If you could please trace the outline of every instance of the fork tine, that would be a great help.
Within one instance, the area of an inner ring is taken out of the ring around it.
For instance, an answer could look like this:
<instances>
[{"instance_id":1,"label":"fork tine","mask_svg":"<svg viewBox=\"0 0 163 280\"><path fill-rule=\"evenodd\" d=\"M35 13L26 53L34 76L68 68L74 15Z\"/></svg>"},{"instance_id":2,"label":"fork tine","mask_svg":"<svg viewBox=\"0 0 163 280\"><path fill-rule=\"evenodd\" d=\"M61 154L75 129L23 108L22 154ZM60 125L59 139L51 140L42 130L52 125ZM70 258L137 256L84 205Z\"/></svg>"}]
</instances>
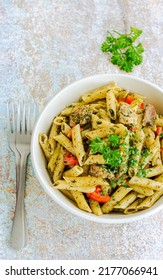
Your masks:
<instances>
[{"instance_id":1,"label":"fork tine","mask_svg":"<svg viewBox=\"0 0 163 280\"><path fill-rule=\"evenodd\" d=\"M9 102L7 102L7 122L8 132L11 132L11 128L10 117L10 110L9 105L10 107Z\"/></svg>"},{"instance_id":2,"label":"fork tine","mask_svg":"<svg viewBox=\"0 0 163 280\"><path fill-rule=\"evenodd\" d=\"M36 120L36 105L34 101L30 101L28 105L27 116L27 133L31 134Z\"/></svg>"},{"instance_id":3,"label":"fork tine","mask_svg":"<svg viewBox=\"0 0 163 280\"><path fill-rule=\"evenodd\" d=\"M20 132L21 131L21 127L20 114L21 114L20 109L20 103L18 103L17 106L17 125L16 123L17 132Z\"/></svg>"},{"instance_id":4,"label":"fork tine","mask_svg":"<svg viewBox=\"0 0 163 280\"><path fill-rule=\"evenodd\" d=\"M10 104L8 101L7 103L7 118L8 132L13 133L15 132L15 110L14 105L11 101Z\"/></svg>"},{"instance_id":5,"label":"fork tine","mask_svg":"<svg viewBox=\"0 0 163 280\"><path fill-rule=\"evenodd\" d=\"M37 115L36 106L35 102L33 102L34 106L33 117L32 130L33 130L36 120Z\"/></svg>"},{"instance_id":6,"label":"fork tine","mask_svg":"<svg viewBox=\"0 0 163 280\"><path fill-rule=\"evenodd\" d=\"M28 103L27 114L27 123L26 121L27 129L27 134L30 133L31 129L31 116L30 118L31 114L31 108L30 103Z\"/></svg>"},{"instance_id":7,"label":"fork tine","mask_svg":"<svg viewBox=\"0 0 163 280\"><path fill-rule=\"evenodd\" d=\"M12 123L13 127L13 132L15 132L15 105L13 102L11 105L12 115L12 121L13 119Z\"/></svg>"},{"instance_id":8,"label":"fork tine","mask_svg":"<svg viewBox=\"0 0 163 280\"><path fill-rule=\"evenodd\" d=\"M23 109L22 116L22 120L21 133L25 133L26 131L26 109L25 102L23 102L22 105L22 111Z\"/></svg>"}]
</instances>

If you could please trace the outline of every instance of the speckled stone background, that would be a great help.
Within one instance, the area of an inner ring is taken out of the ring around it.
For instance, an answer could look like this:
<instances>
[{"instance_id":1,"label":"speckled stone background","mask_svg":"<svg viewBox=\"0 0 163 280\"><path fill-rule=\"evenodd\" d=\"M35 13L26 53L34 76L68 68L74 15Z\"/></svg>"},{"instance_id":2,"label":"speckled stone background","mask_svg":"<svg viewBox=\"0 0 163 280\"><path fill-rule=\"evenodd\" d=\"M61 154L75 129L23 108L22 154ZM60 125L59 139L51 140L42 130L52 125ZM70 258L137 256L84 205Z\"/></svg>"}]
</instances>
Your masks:
<instances>
[{"instance_id":1,"label":"speckled stone background","mask_svg":"<svg viewBox=\"0 0 163 280\"><path fill-rule=\"evenodd\" d=\"M132 75L144 78L162 87L163 75L163 0L49 0L0 0L0 7L0 183L0 259L113 259L163 259L163 210L150 217L130 224L114 225L98 224L81 219L67 212L51 200L45 193L36 178L29 157L27 173L27 183L25 201L29 235L29 243L26 248L18 252L10 248L9 240L15 204L15 166L14 157L7 143L6 131L7 127L6 120L6 102L11 99L26 99L30 97L34 98L38 105L40 111L51 98L64 87L77 80L87 76L102 73L120 73L119 69L111 64L106 55L101 52L100 46L106 36L108 30L118 30L122 32L128 31L130 25L144 30L141 39L145 50L143 63L133 71Z\"/></svg>"}]
</instances>

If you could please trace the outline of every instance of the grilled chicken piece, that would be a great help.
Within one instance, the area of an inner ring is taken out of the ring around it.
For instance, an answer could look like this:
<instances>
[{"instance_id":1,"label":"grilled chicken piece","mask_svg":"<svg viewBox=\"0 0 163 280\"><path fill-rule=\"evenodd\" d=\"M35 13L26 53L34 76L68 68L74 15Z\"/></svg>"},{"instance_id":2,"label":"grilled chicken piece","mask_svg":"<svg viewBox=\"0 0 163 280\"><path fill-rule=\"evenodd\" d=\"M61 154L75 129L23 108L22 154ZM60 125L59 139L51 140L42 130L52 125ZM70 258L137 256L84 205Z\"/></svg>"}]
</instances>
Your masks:
<instances>
[{"instance_id":1,"label":"grilled chicken piece","mask_svg":"<svg viewBox=\"0 0 163 280\"><path fill-rule=\"evenodd\" d=\"M70 115L70 126L72 127L77 124L83 125L89 122L90 122L91 118L91 113L90 109L86 106L78 106L77 108L76 106Z\"/></svg>"},{"instance_id":2,"label":"grilled chicken piece","mask_svg":"<svg viewBox=\"0 0 163 280\"><path fill-rule=\"evenodd\" d=\"M89 173L92 177L93 176L97 177L101 177L105 179L106 178L111 179L115 179L115 177L113 173L109 173L106 168L103 167L99 165L93 164L90 166Z\"/></svg>"},{"instance_id":3,"label":"grilled chicken piece","mask_svg":"<svg viewBox=\"0 0 163 280\"><path fill-rule=\"evenodd\" d=\"M129 104L125 103L126 102L122 102L120 103L119 114L119 122L125 125L136 125L137 123L137 115L132 109Z\"/></svg>"},{"instance_id":4,"label":"grilled chicken piece","mask_svg":"<svg viewBox=\"0 0 163 280\"><path fill-rule=\"evenodd\" d=\"M155 122L155 120L157 116L156 110L155 109L153 105L149 104L147 106L146 104L145 111L143 121L143 126L153 126Z\"/></svg>"}]
</instances>

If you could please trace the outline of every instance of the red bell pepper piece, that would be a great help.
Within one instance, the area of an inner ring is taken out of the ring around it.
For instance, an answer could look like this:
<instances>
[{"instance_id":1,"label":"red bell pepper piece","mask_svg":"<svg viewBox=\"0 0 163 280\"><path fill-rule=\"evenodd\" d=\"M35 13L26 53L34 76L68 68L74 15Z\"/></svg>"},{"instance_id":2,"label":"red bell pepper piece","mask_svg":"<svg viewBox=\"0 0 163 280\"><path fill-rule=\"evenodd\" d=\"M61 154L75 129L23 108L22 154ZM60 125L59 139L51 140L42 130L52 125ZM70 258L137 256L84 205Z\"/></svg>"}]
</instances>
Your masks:
<instances>
[{"instance_id":1,"label":"red bell pepper piece","mask_svg":"<svg viewBox=\"0 0 163 280\"><path fill-rule=\"evenodd\" d=\"M74 124L67 135L67 137L71 138L72 136L72 130L75 125Z\"/></svg>"},{"instance_id":2,"label":"red bell pepper piece","mask_svg":"<svg viewBox=\"0 0 163 280\"><path fill-rule=\"evenodd\" d=\"M134 127L130 127L129 130L131 132L135 132L139 129L136 127L132 128Z\"/></svg>"},{"instance_id":3,"label":"red bell pepper piece","mask_svg":"<svg viewBox=\"0 0 163 280\"><path fill-rule=\"evenodd\" d=\"M125 102L129 104L131 104L134 99L134 97L130 95L128 95L125 99L121 98L120 97L117 101L119 102L117 103Z\"/></svg>"},{"instance_id":4,"label":"red bell pepper piece","mask_svg":"<svg viewBox=\"0 0 163 280\"><path fill-rule=\"evenodd\" d=\"M155 133L158 137L162 132L162 127L157 127L156 131L155 132Z\"/></svg>"},{"instance_id":5,"label":"red bell pepper piece","mask_svg":"<svg viewBox=\"0 0 163 280\"><path fill-rule=\"evenodd\" d=\"M120 97L117 101L119 102L117 103L125 102L125 99L121 98Z\"/></svg>"},{"instance_id":6,"label":"red bell pepper piece","mask_svg":"<svg viewBox=\"0 0 163 280\"><path fill-rule=\"evenodd\" d=\"M145 105L144 102L142 102L139 107L140 109L144 110L145 109Z\"/></svg>"},{"instance_id":7,"label":"red bell pepper piece","mask_svg":"<svg viewBox=\"0 0 163 280\"><path fill-rule=\"evenodd\" d=\"M133 102L134 98L134 97L130 95L129 94L125 100L126 103L131 104Z\"/></svg>"},{"instance_id":8,"label":"red bell pepper piece","mask_svg":"<svg viewBox=\"0 0 163 280\"><path fill-rule=\"evenodd\" d=\"M78 164L78 158L77 160L76 156L73 155L68 151L67 150L64 156L64 164L70 166L76 166L74 165Z\"/></svg>"},{"instance_id":9,"label":"red bell pepper piece","mask_svg":"<svg viewBox=\"0 0 163 280\"><path fill-rule=\"evenodd\" d=\"M72 136L72 129L76 126L74 125L71 129L67 135L67 137L71 138ZM84 130L84 128L80 127L80 131Z\"/></svg>"},{"instance_id":10,"label":"red bell pepper piece","mask_svg":"<svg viewBox=\"0 0 163 280\"><path fill-rule=\"evenodd\" d=\"M86 193L87 197L91 199L100 202L98 203L103 203L107 202L110 198L110 196L108 195L104 195L102 194L102 190L101 186L98 186L97 184L95 191L90 193Z\"/></svg>"}]
</instances>

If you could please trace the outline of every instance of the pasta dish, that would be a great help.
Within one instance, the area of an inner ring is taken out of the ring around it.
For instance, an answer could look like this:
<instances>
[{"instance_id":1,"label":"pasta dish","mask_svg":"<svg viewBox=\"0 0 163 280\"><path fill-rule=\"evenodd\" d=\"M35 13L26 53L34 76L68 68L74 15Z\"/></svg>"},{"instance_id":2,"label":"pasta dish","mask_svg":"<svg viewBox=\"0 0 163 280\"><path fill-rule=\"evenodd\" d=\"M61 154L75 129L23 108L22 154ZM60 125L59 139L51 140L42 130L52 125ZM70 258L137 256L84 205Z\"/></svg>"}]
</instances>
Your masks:
<instances>
[{"instance_id":1,"label":"pasta dish","mask_svg":"<svg viewBox=\"0 0 163 280\"><path fill-rule=\"evenodd\" d=\"M53 181L52 188L60 190L67 197L78 207L82 210L98 215L114 212L118 212L128 214L149 208L163 195L163 117L157 113L154 106L146 102L146 97L141 95L119 87L114 81L108 84L83 94L78 101L71 104L67 107L57 116L55 116L48 133L39 132L39 143L44 153L46 159L48 172Z\"/></svg>"}]
</instances>

